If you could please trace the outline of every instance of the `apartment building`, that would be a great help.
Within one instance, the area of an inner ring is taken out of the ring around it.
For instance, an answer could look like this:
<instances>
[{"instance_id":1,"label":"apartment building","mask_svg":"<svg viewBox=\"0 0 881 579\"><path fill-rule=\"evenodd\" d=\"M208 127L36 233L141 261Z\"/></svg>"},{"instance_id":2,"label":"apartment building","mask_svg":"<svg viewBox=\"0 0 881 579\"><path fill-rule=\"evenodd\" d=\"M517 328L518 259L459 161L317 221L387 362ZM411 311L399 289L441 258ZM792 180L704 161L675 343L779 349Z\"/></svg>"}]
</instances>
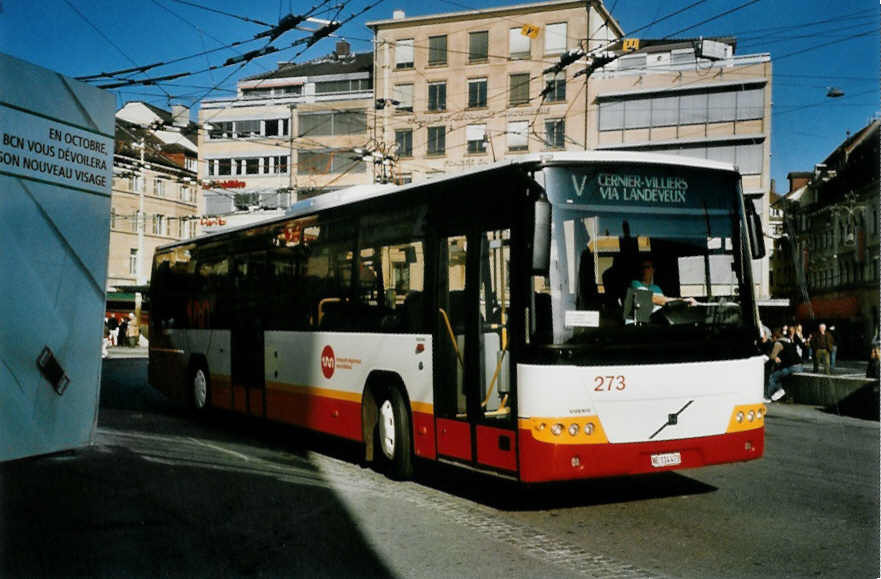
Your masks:
<instances>
[{"instance_id":1,"label":"apartment building","mask_svg":"<svg viewBox=\"0 0 881 579\"><path fill-rule=\"evenodd\" d=\"M307 63L282 63L274 70L238 81L236 97L204 100L200 106L199 121L203 129L199 134L199 176L205 189L205 215L221 216L227 224L238 224L282 211L293 202L326 191L372 181L367 162L353 149L363 149L369 143L368 120L373 108L372 79L372 53L351 54L347 42L339 42L334 53Z\"/></svg>"},{"instance_id":2,"label":"apartment building","mask_svg":"<svg viewBox=\"0 0 881 579\"><path fill-rule=\"evenodd\" d=\"M881 278L879 267L879 170L879 140L881 121L875 119L855 134L851 135L810 172L790 173L791 189L780 204L784 212L784 235L777 239L778 252L782 257L775 272L778 290L793 303L795 317L813 331L819 321L836 327L840 354L862 360L879 331L879 282Z\"/></svg>"},{"instance_id":3,"label":"apartment building","mask_svg":"<svg viewBox=\"0 0 881 579\"><path fill-rule=\"evenodd\" d=\"M375 36L374 76L377 105L377 140L389 149L393 144L397 157L396 169L399 181L421 180L439 173L455 172L513 155L546 150L583 150L587 149L586 104L583 77L575 78L578 67L567 67L556 74L544 73L571 49L591 49L621 37L622 30L600 1L553 1L407 18L403 11L395 11L392 19L367 22Z\"/></svg>"},{"instance_id":4,"label":"apartment building","mask_svg":"<svg viewBox=\"0 0 881 579\"><path fill-rule=\"evenodd\" d=\"M108 273L108 302L123 302L119 309L133 309L134 295L129 291L149 283L152 257L156 247L182 239L193 237L199 233L199 205L200 197L196 171L197 155L195 140L196 126L189 121L189 108L174 106L172 113L143 102L129 102L116 113L115 147L111 207L111 225Z\"/></svg>"}]
</instances>

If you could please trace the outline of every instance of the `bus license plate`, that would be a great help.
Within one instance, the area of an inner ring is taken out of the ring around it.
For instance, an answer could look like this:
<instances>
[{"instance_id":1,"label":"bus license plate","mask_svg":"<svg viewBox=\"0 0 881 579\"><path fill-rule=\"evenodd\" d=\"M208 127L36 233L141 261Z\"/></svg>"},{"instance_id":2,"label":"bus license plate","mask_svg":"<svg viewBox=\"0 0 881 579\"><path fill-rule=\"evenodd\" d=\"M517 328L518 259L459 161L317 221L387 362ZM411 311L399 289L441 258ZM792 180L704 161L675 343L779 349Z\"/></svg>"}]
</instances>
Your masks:
<instances>
[{"instance_id":1,"label":"bus license plate","mask_svg":"<svg viewBox=\"0 0 881 579\"><path fill-rule=\"evenodd\" d=\"M674 453L652 454L651 457L651 463L653 467L658 468L678 465L682 463L681 454L680 452L672 452Z\"/></svg>"}]
</instances>

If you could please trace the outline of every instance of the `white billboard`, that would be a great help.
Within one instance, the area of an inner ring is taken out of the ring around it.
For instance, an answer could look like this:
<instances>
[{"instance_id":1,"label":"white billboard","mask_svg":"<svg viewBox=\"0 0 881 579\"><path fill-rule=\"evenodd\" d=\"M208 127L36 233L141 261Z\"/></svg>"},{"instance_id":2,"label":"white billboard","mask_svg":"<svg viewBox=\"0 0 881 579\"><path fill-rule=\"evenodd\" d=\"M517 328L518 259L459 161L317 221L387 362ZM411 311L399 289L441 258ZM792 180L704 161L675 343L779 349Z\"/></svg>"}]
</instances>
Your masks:
<instances>
[{"instance_id":1,"label":"white billboard","mask_svg":"<svg viewBox=\"0 0 881 579\"><path fill-rule=\"evenodd\" d=\"M0 462L88 445L93 439L97 419L109 236L112 167L114 143L114 95L0 53Z\"/></svg>"}]
</instances>

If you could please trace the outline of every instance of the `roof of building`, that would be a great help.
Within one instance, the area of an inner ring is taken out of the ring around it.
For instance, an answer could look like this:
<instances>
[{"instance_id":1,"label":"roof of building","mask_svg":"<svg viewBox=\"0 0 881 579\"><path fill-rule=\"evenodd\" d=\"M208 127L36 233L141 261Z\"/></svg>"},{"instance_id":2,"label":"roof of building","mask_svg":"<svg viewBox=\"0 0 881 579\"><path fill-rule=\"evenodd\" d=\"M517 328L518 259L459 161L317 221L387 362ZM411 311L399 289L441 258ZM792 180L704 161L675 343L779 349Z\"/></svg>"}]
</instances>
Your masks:
<instances>
[{"instance_id":1,"label":"roof of building","mask_svg":"<svg viewBox=\"0 0 881 579\"><path fill-rule=\"evenodd\" d=\"M155 131L148 127L120 119L116 119L115 142L115 154L136 159L140 157L140 147L139 143L143 140L145 147L144 159L151 164L169 169L188 171L166 155L177 153L192 154L192 149L179 143L168 143L158 137Z\"/></svg>"},{"instance_id":2,"label":"roof of building","mask_svg":"<svg viewBox=\"0 0 881 579\"><path fill-rule=\"evenodd\" d=\"M519 12L533 10L553 9L563 5L572 4L581 4L587 7L592 6L603 14L618 35L623 35L624 31L602 2L595 0L576 2L572 0L551 0L551 1L521 4L515 4L504 6L481 9L423 15L409 17L385 19L367 22L366 26L376 29L380 27L411 25L419 21L442 20L461 20L496 16L513 11Z\"/></svg>"},{"instance_id":3,"label":"roof of building","mask_svg":"<svg viewBox=\"0 0 881 579\"><path fill-rule=\"evenodd\" d=\"M364 72L371 72L373 67L373 52L364 52L341 57L334 54L304 63L280 63L276 70L244 78L243 81L292 77L303 77L342 74Z\"/></svg>"}]
</instances>

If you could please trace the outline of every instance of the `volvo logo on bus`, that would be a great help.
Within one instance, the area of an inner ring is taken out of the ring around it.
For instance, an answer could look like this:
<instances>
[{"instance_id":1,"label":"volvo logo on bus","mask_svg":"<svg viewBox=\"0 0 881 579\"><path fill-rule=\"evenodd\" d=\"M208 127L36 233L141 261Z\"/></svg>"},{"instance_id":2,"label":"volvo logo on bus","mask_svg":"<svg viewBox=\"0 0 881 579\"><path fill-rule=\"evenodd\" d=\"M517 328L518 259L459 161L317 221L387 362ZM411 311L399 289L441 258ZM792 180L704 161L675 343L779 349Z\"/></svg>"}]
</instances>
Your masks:
<instances>
[{"instance_id":1,"label":"volvo logo on bus","mask_svg":"<svg viewBox=\"0 0 881 579\"><path fill-rule=\"evenodd\" d=\"M321 355L321 366L322 372L325 378L330 379L334 373L335 367L335 356L331 347L328 345L323 348Z\"/></svg>"}]
</instances>

